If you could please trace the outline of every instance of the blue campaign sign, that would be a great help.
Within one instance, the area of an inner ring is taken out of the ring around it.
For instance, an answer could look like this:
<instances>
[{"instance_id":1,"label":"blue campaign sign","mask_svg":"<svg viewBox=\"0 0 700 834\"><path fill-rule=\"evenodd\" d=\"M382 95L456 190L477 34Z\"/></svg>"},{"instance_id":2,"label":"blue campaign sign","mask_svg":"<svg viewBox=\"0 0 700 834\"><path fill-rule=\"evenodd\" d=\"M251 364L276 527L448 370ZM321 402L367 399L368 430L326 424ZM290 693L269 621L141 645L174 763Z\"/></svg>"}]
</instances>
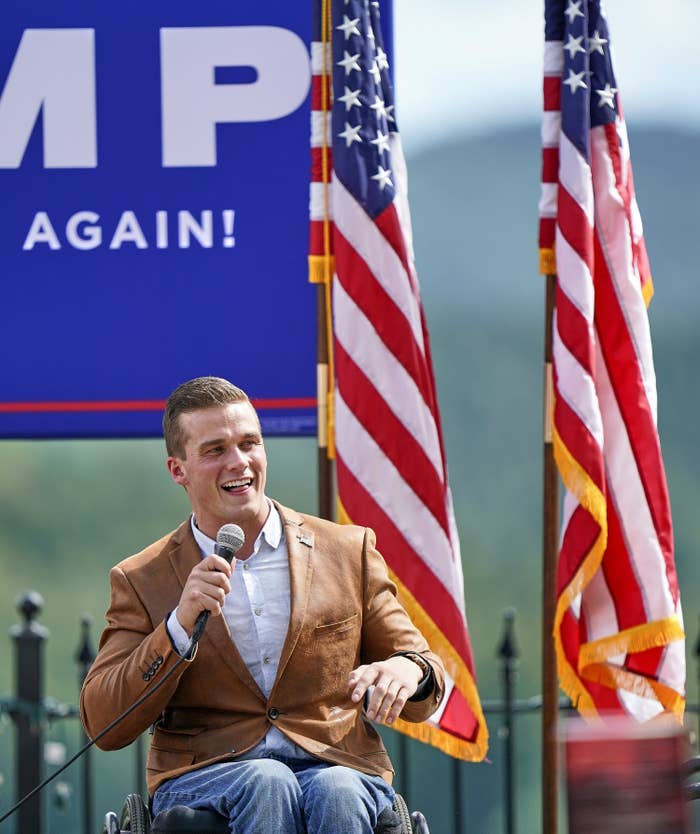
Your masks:
<instances>
[{"instance_id":1,"label":"blue campaign sign","mask_svg":"<svg viewBox=\"0 0 700 834\"><path fill-rule=\"evenodd\" d=\"M0 272L2 311L0 382L0 437L159 436L163 400L178 383L201 374L223 375L244 388L258 405L267 434L313 434L316 430L316 290L307 280L311 3L156 0L89 4L81 0L3 0L0 10Z\"/></svg>"}]
</instances>

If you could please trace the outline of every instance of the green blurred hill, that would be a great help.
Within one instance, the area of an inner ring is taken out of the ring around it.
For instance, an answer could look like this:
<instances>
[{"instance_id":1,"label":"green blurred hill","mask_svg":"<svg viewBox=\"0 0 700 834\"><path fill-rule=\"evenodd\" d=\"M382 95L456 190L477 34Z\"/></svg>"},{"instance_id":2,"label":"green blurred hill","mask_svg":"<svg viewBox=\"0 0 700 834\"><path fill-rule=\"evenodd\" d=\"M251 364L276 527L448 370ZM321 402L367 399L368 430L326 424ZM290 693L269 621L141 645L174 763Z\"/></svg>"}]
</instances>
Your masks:
<instances>
[{"instance_id":1,"label":"green blurred hill","mask_svg":"<svg viewBox=\"0 0 700 834\"><path fill-rule=\"evenodd\" d=\"M504 607L515 605L521 654L519 696L539 693L540 632L543 280L537 273L537 204L539 193L539 132L535 125L498 134L463 138L409 159L410 192L418 268L431 336L452 487L461 536L469 621L482 698L499 697L499 672L495 658ZM187 512L185 496L168 480L161 441L3 442L0 446L0 694L14 686L8 630L17 619L13 601L25 588L39 589L47 602L41 619L52 631L47 650L47 692L61 701L77 701L77 671L72 659L78 642L78 619L84 611L93 616L96 640L108 600L107 571L112 564L177 525ZM692 651L700 608L697 552L700 548L700 454L696 437L700 399L697 382L700 347L697 255L700 209L696 135L639 128L630 135L637 190L657 291L650 310L659 392L659 423L674 514L677 560ZM301 510L316 511L316 448L313 440L269 440L270 494ZM462 766L462 779L469 830L489 834L502 830L500 799L502 756L497 720L491 720L491 764ZM443 755L421 747L409 778L415 806L427 811L435 834L455 831L449 805L450 763ZM539 829L539 732L536 718L522 718L517 741L519 756L519 830ZM100 810L119 802L132 785L129 754L97 754ZM14 791L10 763L11 727L0 724L0 808L8 807ZM63 818L53 812L51 834L75 830L76 800ZM75 729L54 727L51 736L75 744ZM698 701L694 661L688 673L690 699Z\"/></svg>"}]
</instances>

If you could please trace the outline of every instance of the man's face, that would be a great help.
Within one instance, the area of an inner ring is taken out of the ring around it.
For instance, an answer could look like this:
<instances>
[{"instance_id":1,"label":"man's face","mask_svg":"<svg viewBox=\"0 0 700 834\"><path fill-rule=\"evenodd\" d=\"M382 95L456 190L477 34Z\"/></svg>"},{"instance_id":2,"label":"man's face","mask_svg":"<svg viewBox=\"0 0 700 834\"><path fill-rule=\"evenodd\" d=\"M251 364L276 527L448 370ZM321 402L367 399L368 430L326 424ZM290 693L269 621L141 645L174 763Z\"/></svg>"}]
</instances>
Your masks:
<instances>
[{"instance_id":1,"label":"man's face","mask_svg":"<svg viewBox=\"0 0 700 834\"><path fill-rule=\"evenodd\" d=\"M264 493L266 477L267 460L258 419L253 407L247 402L239 402L220 407L213 407L182 414L178 418L185 440L183 458L171 456L166 460L173 481L185 487L199 528L214 540L219 528L225 523L235 523L242 527L248 538L257 534L267 517L269 509Z\"/></svg>"}]
</instances>

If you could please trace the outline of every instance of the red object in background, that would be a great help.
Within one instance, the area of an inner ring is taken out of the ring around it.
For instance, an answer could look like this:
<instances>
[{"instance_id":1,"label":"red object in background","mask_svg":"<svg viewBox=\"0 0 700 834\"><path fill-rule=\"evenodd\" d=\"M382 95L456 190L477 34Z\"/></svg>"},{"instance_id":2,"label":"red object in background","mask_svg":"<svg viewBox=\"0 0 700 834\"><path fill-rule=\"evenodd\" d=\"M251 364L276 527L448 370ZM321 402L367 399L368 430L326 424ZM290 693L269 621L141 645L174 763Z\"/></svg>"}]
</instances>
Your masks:
<instances>
[{"instance_id":1,"label":"red object in background","mask_svg":"<svg viewBox=\"0 0 700 834\"><path fill-rule=\"evenodd\" d=\"M683 761L688 757L688 741L684 730L677 724L658 722L642 724L618 720L592 725L577 720L567 724L565 730L565 754L569 825L569 834L689 834L688 810L683 791Z\"/></svg>"}]
</instances>

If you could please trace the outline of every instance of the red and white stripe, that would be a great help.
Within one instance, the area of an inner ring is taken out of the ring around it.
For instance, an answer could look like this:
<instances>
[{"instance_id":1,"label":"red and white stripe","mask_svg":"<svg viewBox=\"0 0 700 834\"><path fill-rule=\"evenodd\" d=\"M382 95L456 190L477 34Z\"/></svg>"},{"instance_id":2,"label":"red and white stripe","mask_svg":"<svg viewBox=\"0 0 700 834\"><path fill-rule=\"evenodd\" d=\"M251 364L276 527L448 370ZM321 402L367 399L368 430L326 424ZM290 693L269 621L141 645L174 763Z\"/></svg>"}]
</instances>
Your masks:
<instances>
[{"instance_id":1,"label":"red and white stripe","mask_svg":"<svg viewBox=\"0 0 700 834\"><path fill-rule=\"evenodd\" d=\"M333 254L333 364L335 369L334 424L340 519L371 527L408 611L447 666L447 693L437 713L423 726L397 721L395 727L462 759L481 760L486 755L488 735L476 688L474 666L465 613L461 557L446 469L428 338L414 265L404 160L398 134L390 136L395 201L374 221L332 173L331 147L327 148L330 188L325 184L321 166L324 142L331 142L330 112L322 112L322 80L331 70L330 55L316 42L312 46L312 118L311 122L310 253L312 259ZM323 234L329 223L332 234L329 248Z\"/></svg>"},{"instance_id":2,"label":"red and white stripe","mask_svg":"<svg viewBox=\"0 0 700 834\"><path fill-rule=\"evenodd\" d=\"M335 176L332 180L335 269L333 291L336 384L335 405L335 433L339 500L350 521L372 526L386 561L401 587L432 622L434 650L444 655L449 673L450 691L441 710L432 720L427 740L462 758L482 758L486 749L486 730L473 683L474 671L464 609L462 565L446 472L427 335L413 264L413 254L395 202L373 221ZM400 149L395 142L392 149L395 177ZM463 682L466 676L472 683L461 691L454 681Z\"/></svg>"},{"instance_id":3,"label":"red and white stripe","mask_svg":"<svg viewBox=\"0 0 700 834\"><path fill-rule=\"evenodd\" d=\"M324 237L324 225L326 220L332 220L328 194L332 164L331 129L331 76L330 45L314 41L311 45L311 62L312 80L310 137L311 159L310 193L309 198L310 234L309 255L313 258L323 257L328 254ZM326 169L324 177L324 154L326 159ZM327 107L324 111L324 98Z\"/></svg>"},{"instance_id":4,"label":"red and white stripe","mask_svg":"<svg viewBox=\"0 0 700 834\"><path fill-rule=\"evenodd\" d=\"M625 712L642 721L665 711L683 713L685 669L681 606L674 563L671 513L656 423L656 387L646 302L650 296L651 282L635 196L624 121L591 129L589 163L558 129L557 69L561 74L561 42L546 45L545 110L540 245L547 250L552 242L556 253L557 288L553 338L555 403L553 426L555 453L566 488L560 546L556 632L560 677L563 687L583 712ZM551 181L556 156L557 182Z\"/></svg>"}]
</instances>

